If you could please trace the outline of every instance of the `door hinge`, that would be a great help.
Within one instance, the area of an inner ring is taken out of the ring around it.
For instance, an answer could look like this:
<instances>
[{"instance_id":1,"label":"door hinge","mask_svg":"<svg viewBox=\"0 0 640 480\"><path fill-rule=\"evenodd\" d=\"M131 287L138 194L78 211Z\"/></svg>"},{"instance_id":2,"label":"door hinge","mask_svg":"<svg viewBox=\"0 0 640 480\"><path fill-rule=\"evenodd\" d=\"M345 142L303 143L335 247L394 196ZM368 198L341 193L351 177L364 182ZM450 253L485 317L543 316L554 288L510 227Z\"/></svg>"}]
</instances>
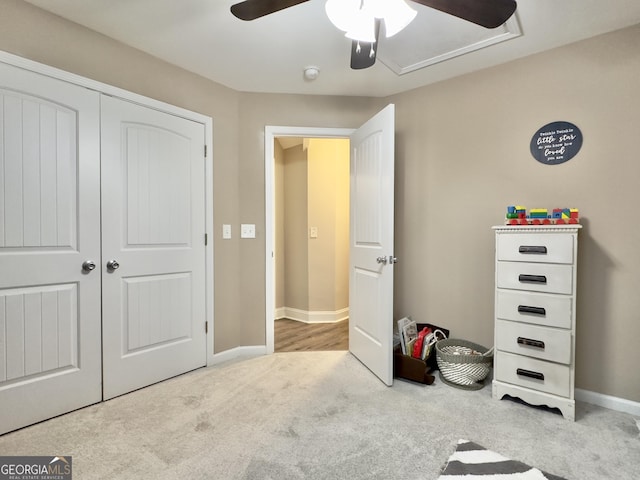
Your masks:
<instances>
[{"instance_id":1,"label":"door hinge","mask_svg":"<svg viewBox=\"0 0 640 480\"><path fill-rule=\"evenodd\" d=\"M208 322L205 322L205 333L208 334Z\"/></svg>"},{"instance_id":2,"label":"door hinge","mask_svg":"<svg viewBox=\"0 0 640 480\"><path fill-rule=\"evenodd\" d=\"M208 244L208 235L209 234L205 233L204 238L204 243L206 247Z\"/></svg>"},{"instance_id":3,"label":"door hinge","mask_svg":"<svg viewBox=\"0 0 640 480\"><path fill-rule=\"evenodd\" d=\"M204 148L204 155L206 159L207 156L207 146L205 143Z\"/></svg>"}]
</instances>

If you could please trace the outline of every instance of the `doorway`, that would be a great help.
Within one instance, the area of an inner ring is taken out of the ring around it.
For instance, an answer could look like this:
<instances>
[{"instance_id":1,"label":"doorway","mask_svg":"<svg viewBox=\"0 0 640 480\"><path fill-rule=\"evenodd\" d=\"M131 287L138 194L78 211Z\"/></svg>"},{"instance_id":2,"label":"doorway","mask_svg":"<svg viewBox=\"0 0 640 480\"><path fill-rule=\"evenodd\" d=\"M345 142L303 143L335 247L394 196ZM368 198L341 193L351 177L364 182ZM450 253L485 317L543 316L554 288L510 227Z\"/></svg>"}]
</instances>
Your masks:
<instances>
[{"instance_id":1,"label":"doorway","mask_svg":"<svg viewBox=\"0 0 640 480\"><path fill-rule=\"evenodd\" d=\"M355 356L374 374L387 385L393 385L393 268L397 260L393 253L394 241L394 151L395 105L389 104L356 129L334 129L265 126L265 270L265 333L267 354L274 353L275 284L275 208L274 139L278 136L287 136L333 138L349 138L350 143L349 276L349 352Z\"/></svg>"},{"instance_id":2,"label":"doorway","mask_svg":"<svg viewBox=\"0 0 640 480\"><path fill-rule=\"evenodd\" d=\"M274 141L275 243L275 351L348 350L349 260L349 138L276 137Z\"/></svg>"},{"instance_id":3,"label":"doorway","mask_svg":"<svg viewBox=\"0 0 640 480\"><path fill-rule=\"evenodd\" d=\"M290 147L304 138L312 139L348 139L353 129L299 127L265 127L265 187L266 222L265 226L266 234L266 258L270 260L266 262L266 327L267 353L273 353L275 349L275 319L292 316L292 320L296 320L294 327L309 327L318 328L328 321L338 324L337 320L343 320L333 311L328 317L322 318L321 312L304 309L282 311L276 309L276 287L277 277L284 272L277 272L277 250L276 241L278 232L276 226L277 197L276 174L276 138L280 139L280 143ZM305 225L302 235L305 240L312 241L311 236L315 234L308 227L316 225ZM322 235L322 231L318 228L317 235ZM298 336L297 332L291 335Z\"/></svg>"}]
</instances>

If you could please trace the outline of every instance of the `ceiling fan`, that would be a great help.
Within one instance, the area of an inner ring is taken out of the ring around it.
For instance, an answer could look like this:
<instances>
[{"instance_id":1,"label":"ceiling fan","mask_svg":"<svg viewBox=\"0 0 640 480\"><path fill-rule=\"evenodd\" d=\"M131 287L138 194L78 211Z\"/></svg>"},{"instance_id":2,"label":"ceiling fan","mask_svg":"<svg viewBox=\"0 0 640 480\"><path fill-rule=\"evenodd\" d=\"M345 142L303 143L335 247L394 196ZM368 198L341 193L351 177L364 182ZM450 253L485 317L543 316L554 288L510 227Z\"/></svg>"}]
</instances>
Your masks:
<instances>
[{"instance_id":1,"label":"ceiling fan","mask_svg":"<svg viewBox=\"0 0 640 480\"><path fill-rule=\"evenodd\" d=\"M414 2L449 14L487 28L495 28L505 23L515 11L517 6L515 0L409 0ZM310 0L246 0L231 6L231 13L241 20L250 21L305 2ZM376 17L372 41L352 40L351 55L351 69L362 69L370 67L375 64L378 37L380 30L380 20ZM363 6L367 0L362 0L359 5Z\"/></svg>"}]
</instances>

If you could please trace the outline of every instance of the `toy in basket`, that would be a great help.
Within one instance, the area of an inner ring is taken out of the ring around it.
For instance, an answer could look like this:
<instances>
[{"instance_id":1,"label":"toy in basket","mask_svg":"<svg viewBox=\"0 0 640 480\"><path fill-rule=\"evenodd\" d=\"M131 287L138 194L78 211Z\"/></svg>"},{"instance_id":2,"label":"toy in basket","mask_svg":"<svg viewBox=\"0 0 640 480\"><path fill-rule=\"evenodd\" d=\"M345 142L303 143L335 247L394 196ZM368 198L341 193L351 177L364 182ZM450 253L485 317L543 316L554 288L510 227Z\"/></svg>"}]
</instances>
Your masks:
<instances>
[{"instance_id":1,"label":"toy in basket","mask_svg":"<svg viewBox=\"0 0 640 480\"><path fill-rule=\"evenodd\" d=\"M454 387L471 390L481 389L484 385L483 381L489 373L492 364L493 348L488 350L482 346L465 340L453 339L439 340L435 345L436 349L436 357L441 379L444 383Z\"/></svg>"}]
</instances>

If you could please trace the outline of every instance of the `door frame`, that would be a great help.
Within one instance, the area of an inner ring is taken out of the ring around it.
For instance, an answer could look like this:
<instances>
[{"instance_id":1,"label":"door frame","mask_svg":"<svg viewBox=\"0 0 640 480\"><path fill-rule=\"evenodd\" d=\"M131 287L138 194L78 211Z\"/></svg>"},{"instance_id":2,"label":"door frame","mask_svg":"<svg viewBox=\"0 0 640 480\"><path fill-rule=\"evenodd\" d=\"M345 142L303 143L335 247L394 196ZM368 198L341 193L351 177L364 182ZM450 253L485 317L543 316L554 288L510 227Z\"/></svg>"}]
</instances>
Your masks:
<instances>
[{"instance_id":1,"label":"door frame","mask_svg":"<svg viewBox=\"0 0 640 480\"><path fill-rule=\"evenodd\" d=\"M207 335L207 366L214 364L214 279L213 190L213 118L208 116L141 95L69 72L21 57L4 51L0 51L0 62L57 79L150 108L190 120L204 125L205 131L204 159L205 163L205 233L207 240L205 247L205 288L206 296L205 315L208 326Z\"/></svg>"},{"instance_id":2,"label":"door frame","mask_svg":"<svg viewBox=\"0 0 640 480\"><path fill-rule=\"evenodd\" d=\"M265 142L264 146L265 156L265 326L266 354L273 354L275 345L274 333L275 315L275 190L275 160L274 141L278 137L334 138L338 139L349 138L357 129L345 128L303 127L279 126L265 126Z\"/></svg>"}]
</instances>

